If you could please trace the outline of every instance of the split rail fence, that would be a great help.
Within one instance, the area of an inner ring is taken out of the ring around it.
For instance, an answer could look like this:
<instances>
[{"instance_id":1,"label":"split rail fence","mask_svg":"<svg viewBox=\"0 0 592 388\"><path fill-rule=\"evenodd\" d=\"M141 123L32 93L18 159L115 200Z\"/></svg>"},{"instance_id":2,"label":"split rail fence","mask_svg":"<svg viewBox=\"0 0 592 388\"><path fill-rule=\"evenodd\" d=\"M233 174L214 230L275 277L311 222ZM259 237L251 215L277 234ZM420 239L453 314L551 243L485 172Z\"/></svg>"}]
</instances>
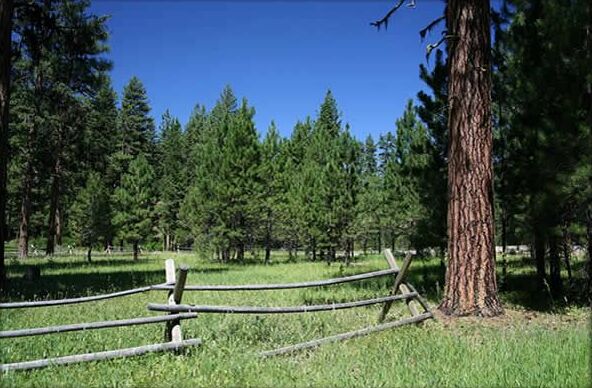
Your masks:
<instances>
[{"instance_id":1,"label":"split rail fence","mask_svg":"<svg viewBox=\"0 0 592 388\"><path fill-rule=\"evenodd\" d=\"M317 347L323 344L349 339L413 323L418 323L434 317L427 303L412 285L404 281L413 257L408 253L400 269L392 253L388 248L384 253L389 265L389 269L324 280L291 283L271 284L217 285L186 285L188 267L181 265L175 273L175 262L171 259L165 261L166 283L95 296L57 300L9 303L0 303L0 309L8 309L59 306L115 298L155 290L168 291L167 304L148 303L148 310L169 313L167 315L75 324L37 328L1 331L0 338L11 338L77 331L165 322L165 342L131 348L6 364L0 365L0 371L32 369L50 366L133 356L162 351L176 351L202 343L199 338L183 340L181 329L181 320L198 318L198 313L248 314L270 314L303 313L338 310L379 304L383 304L378 324L361 329L259 353L264 357L280 355ZM291 289L327 286L369 279L393 274L393 283L389 295L363 300L328 304L275 307L251 306L222 306L181 304L183 291L254 291ZM411 316L394 321L384 322L393 302L405 300Z\"/></svg>"}]
</instances>

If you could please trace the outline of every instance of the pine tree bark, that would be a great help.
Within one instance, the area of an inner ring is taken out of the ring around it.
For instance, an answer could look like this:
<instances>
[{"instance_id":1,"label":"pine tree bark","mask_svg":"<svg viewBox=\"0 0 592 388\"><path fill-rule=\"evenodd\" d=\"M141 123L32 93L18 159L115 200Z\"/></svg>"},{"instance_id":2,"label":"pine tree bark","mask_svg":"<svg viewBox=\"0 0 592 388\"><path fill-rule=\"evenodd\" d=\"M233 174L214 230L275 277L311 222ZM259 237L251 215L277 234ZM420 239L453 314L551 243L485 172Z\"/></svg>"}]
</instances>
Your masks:
<instances>
[{"instance_id":1,"label":"pine tree bark","mask_svg":"<svg viewBox=\"0 0 592 388\"><path fill-rule=\"evenodd\" d=\"M440 307L445 314L459 316L471 315L494 316L501 314L503 310L498 297L495 270L493 215L492 129L491 114L491 85L489 0L448 0L446 19L448 33L451 37L448 41L449 81L448 87L449 100L448 233L448 244L449 260L446 276L445 295Z\"/></svg>"},{"instance_id":2,"label":"pine tree bark","mask_svg":"<svg viewBox=\"0 0 592 388\"><path fill-rule=\"evenodd\" d=\"M6 288L6 275L4 259L4 241L6 237L6 209L7 187L7 172L8 136L10 88L11 48L12 14L13 6L12 0L2 0L0 3L0 51L2 54L0 57L0 291Z\"/></svg>"}]
</instances>

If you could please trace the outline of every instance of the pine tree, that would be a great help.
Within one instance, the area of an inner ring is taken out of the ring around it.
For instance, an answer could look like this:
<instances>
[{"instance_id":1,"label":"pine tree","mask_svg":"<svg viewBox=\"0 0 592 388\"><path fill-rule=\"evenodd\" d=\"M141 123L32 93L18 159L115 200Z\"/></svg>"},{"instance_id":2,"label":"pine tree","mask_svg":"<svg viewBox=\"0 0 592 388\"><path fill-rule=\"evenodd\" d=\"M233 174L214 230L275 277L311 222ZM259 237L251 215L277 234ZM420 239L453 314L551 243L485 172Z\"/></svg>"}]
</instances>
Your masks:
<instances>
[{"instance_id":1,"label":"pine tree","mask_svg":"<svg viewBox=\"0 0 592 388\"><path fill-rule=\"evenodd\" d=\"M360 184L360 192L356 210L356 215L355 226L357 239L361 239L364 254L366 255L369 243L376 248L377 244L371 242L377 235L381 234L380 224L381 220L380 214L381 208L381 178L378 174L377 153L377 147L371 135L368 135L362 149L361 159Z\"/></svg>"},{"instance_id":2,"label":"pine tree","mask_svg":"<svg viewBox=\"0 0 592 388\"><path fill-rule=\"evenodd\" d=\"M109 175L117 187L123 174L127 171L129 163L139 154L144 154L150 164L155 166L155 141L156 139L153 118L149 115L150 108L146 91L142 83L138 78L133 76L124 88L122 98L120 112L118 118L118 135L115 139L117 142L117 151L111 155L109 170Z\"/></svg>"},{"instance_id":3,"label":"pine tree","mask_svg":"<svg viewBox=\"0 0 592 388\"><path fill-rule=\"evenodd\" d=\"M159 164L158 195L159 200L156 206L156 211L159 218L159 230L163 238L163 246L165 250L169 250L178 243L177 234L180 228L178 213L185 194L185 188L187 187L186 168L186 151L183 133L179 121L171 116L167 110L163 115L160 131L160 140L158 144L158 150L160 162Z\"/></svg>"},{"instance_id":4,"label":"pine tree","mask_svg":"<svg viewBox=\"0 0 592 388\"><path fill-rule=\"evenodd\" d=\"M431 73L425 65L420 65L420 78L429 89L429 93L421 91L416 95L420 104L416 108L418 117L422 120L426 127L428 140L428 151L431 155L428 166L424 169L422 184L422 193L425 193L420 198L427 213L423 223L419 227L425 241L425 245L440 248L442 257L446 248L447 187L448 119L448 80L446 64L442 50L437 50L433 67Z\"/></svg>"},{"instance_id":5,"label":"pine tree","mask_svg":"<svg viewBox=\"0 0 592 388\"><path fill-rule=\"evenodd\" d=\"M90 263L91 255L92 249L101 239L105 242L110 235L109 231L110 225L110 209L109 196L106 187L100 174L92 172L88 175L85 187L79 191L74 203L70 209L69 223L72 234L80 245L87 247L87 258Z\"/></svg>"},{"instance_id":6,"label":"pine tree","mask_svg":"<svg viewBox=\"0 0 592 388\"><path fill-rule=\"evenodd\" d=\"M584 32L592 11L588 3L583 1L561 4L551 1L539 0L530 2L517 1L513 3L514 16L508 30L500 34L505 62L499 70L499 78L507 88L498 88L498 94L503 94L510 109L502 110L502 118L508 122L499 128L499 138L504 141L504 173L502 182L504 207L513 213L511 219L522 222L515 229L521 229L533 242L535 263L541 286L548 284L553 297L561 296L563 289L561 274L561 249L563 244L565 266L569 268L569 249L565 249L570 224L580 222L585 225L586 208L592 200L584 177L591 172L587 167L591 141L589 103L592 88L590 78L592 60L589 51L581 48L590 46L590 38ZM547 276L547 261L550 272Z\"/></svg>"},{"instance_id":7,"label":"pine tree","mask_svg":"<svg viewBox=\"0 0 592 388\"><path fill-rule=\"evenodd\" d=\"M118 235L121 239L132 243L134 260L137 260L138 256L140 242L144 241L151 235L153 222L154 192L153 186L154 181L153 170L144 154L139 154L129 165L129 169L122 177L120 186L116 189L114 195L115 211L113 222L118 231Z\"/></svg>"},{"instance_id":8,"label":"pine tree","mask_svg":"<svg viewBox=\"0 0 592 388\"><path fill-rule=\"evenodd\" d=\"M281 139L273 120L261 145L261 160L259 173L261 184L261 191L259 199L261 208L259 212L261 214L263 230L263 242L265 250L265 264L270 263L272 245L277 231L279 222L280 194L282 190L282 186L281 175L283 171L283 164L281 150Z\"/></svg>"},{"instance_id":9,"label":"pine tree","mask_svg":"<svg viewBox=\"0 0 592 388\"><path fill-rule=\"evenodd\" d=\"M111 85L109 78L105 77L99 90L90 100L88 104L85 127L84 128L84 155L80 155L87 161L86 169L93 171L106 172L108 168L110 157L117 149L117 120L118 116L117 101L117 96ZM108 181L109 187L115 183L111 181Z\"/></svg>"},{"instance_id":10,"label":"pine tree","mask_svg":"<svg viewBox=\"0 0 592 388\"><path fill-rule=\"evenodd\" d=\"M257 211L255 200L260 189L258 177L260 154L258 137L253 120L254 111L244 99L239 107L230 86L223 90L220 98L208 117L207 123L194 150L198 163L196 167L193 186L185 198L181 211L184 223L191 226L195 237L202 243L206 242L217 251L221 260L226 261L233 256L239 260L243 260L246 247L252 243L256 227Z\"/></svg>"}]
</instances>

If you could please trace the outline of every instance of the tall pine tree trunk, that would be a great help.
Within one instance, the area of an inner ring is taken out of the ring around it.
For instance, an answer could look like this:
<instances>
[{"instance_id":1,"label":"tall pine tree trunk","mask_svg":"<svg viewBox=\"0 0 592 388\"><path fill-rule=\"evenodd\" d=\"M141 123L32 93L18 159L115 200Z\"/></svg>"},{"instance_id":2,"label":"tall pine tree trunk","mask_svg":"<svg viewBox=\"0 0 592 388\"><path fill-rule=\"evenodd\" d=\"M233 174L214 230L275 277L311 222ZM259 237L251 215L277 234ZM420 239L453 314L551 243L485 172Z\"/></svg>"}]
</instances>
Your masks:
<instances>
[{"instance_id":1,"label":"tall pine tree trunk","mask_svg":"<svg viewBox=\"0 0 592 388\"><path fill-rule=\"evenodd\" d=\"M62 187L61 189L63 170L63 155L65 142L64 139L66 129L65 124L61 123L57 125L56 142L54 151L55 157L52 172L52 182L50 198L50 204L48 224L48 231L46 249L46 255L53 255L55 251L55 244L57 235L59 220L59 211ZM66 111L62 111L62 117L67 117Z\"/></svg>"},{"instance_id":2,"label":"tall pine tree trunk","mask_svg":"<svg viewBox=\"0 0 592 388\"><path fill-rule=\"evenodd\" d=\"M8 140L9 136L8 131L9 118L10 82L11 54L11 44L12 14L13 4L12 0L2 0L0 3L0 51L2 54L0 57L0 291L6 288L6 276L4 260L4 241L6 237L6 209L7 187L7 166Z\"/></svg>"},{"instance_id":3,"label":"tall pine tree trunk","mask_svg":"<svg viewBox=\"0 0 592 388\"><path fill-rule=\"evenodd\" d=\"M569 230L569 223L565 222L562 228L562 236L563 234L562 244L563 256L567 271L568 275L568 279L571 283L572 279L571 258L571 240Z\"/></svg>"},{"instance_id":4,"label":"tall pine tree trunk","mask_svg":"<svg viewBox=\"0 0 592 388\"><path fill-rule=\"evenodd\" d=\"M544 285L546 277L545 260L546 242L544 237L542 233L539 228L536 228L534 234L534 257L537 274L537 276L541 286Z\"/></svg>"},{"instance_id":5,"label":"tall pine tree trunk","mask_svg":"<svg viewBox=\"0 0 592 388\"><path fill-rule=\"evenodd\" d=\"M62 217L61 204L57 207L56 211L55 224L56 222L55 231L55 242L58 246L62 246L63 226Z\"/></svg>"},{"instance_id":6,"label":"tall pine tree trunk","mask_svg":"<svg viewBox=\"0 0 592 388\"><path fill-rule=\"evenodd\" d=\"M48 221L48 226L46 250L45 251L46 255L53 255L55 251L56 222L61 190L61 163L60 156L57 154L52 173L52 181L50 197L50 205Z\"/></svg>"},{"instance_id":7,"label":"tall pine tree trunk","mask_svg":"<svg viewBox=\"0 0 592 388\"><path fill-rule=\"evenodd\" d=\"M496 316L503 312L497 293L494 253L492 147L490 41L489 0L448 0L446 20L448 33L451 37L448 42L449 56L449 142L448 191L449 195L448 218L448 240L449 262L446 275L445 296L439 308L446 314L460 316L467 315Z\"/></svg>"},{"instance_id":8,"label":"tall pine tree trunk","mask_svg":"<svg viewBox=\"0 0 592 388\"><path fill-rule=\"evenodd\" d=\"M31 211L31 201L33 178L34 174L31 157L26 161L26 165L24 171L23 182L21 196L20 216L19 233L19 258L27 258L29 254L28 248L29 238L29 226ZM28 137L31 138L31 132Z\"/></svg>"},{"instance_id":9,"label":"tall pine tree trunk","mask_svg":"<svg viewBox=\"0 0 592 388\"><path fill-rule=\"evenodd\" d=\"M556 300L561 294L562 292L562 282L560 272L560 257L558 239L557 235L550 236L549 244L550 282L549 282L551 293Z\"/></svg>"}]
</instances>

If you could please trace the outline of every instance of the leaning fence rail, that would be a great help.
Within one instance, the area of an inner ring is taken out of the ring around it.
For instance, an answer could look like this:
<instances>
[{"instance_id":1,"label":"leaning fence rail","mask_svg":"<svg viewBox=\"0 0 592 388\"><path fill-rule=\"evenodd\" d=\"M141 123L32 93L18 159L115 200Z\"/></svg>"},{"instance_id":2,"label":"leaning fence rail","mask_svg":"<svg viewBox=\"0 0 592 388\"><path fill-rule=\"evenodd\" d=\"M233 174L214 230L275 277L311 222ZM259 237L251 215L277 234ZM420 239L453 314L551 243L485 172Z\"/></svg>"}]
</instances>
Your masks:
<instances>
[{"instance_id":1,"label":"leaning fence rail","mask_svg":"<svg viewBox=\"0 0 592 388\"><path fill-rule=\"evenodd\" d=\"M344 277L327 279L323 280L291 283L271 284L256 284L234 285L185 285L184 291L248 291L269 290L290 289L314 287L325 286L357 281L384 276L388 275L395 274L400 270L397 269L388 269L365 273ZM158 290L172 290L175 286L171 284L154 285L151 289Z\"/></svg>"},{"instance_id":2,"label":"leaning fence rail","mask_svg":"<svg viewBox=\"0 0 592 388\"><path fill-rule=\"evenodd\" d=\"M92 353L73 355L55 358L42 359L38 360L5 364L0 365L0 371L4 372L14 370L24 370L41 368L50 366L70 364L84 362L105 360L117 358L137 356L149 353L169 351L177 351L185 348L200 345L201 339L189 339L179 342L170 342L146 345L137 347L107 351Z\"/></svg>"},{"instance_id":3,"label":"leaning fence rail","mask_svg":"<svg viewBox=\"0 0 592 388\"><path fill-rule=\"evenodd\" d=\"M0 338L11 338L42 335L47 334L89 330L108 328L132 326L171 321L176 320L196 318L197 313L181 313L167 316L154 316L128 319L93 322L56 326L22 329L16 330L0 331Z\"/></svg>"},{"instance_id":4,"label":"leaning fence rail","mask_svg":"<svg viewBox=\"0 0 592 388\"><path fill-rule=\"evenodd\" d=\"M359 307L405 299L413 298L417 296L416 292L404 294L387 296L364 300L340 303L313 305L278 307L240 306L222 306L200 305L179 305L173 306L161 304L148 304L148 309L153 311L170 312L190 312L213 313L236 314L271 314L302 313L338 310Z\"/></svg>"},{"instance_id":5,"label":"leaning fence rail","mask_svg":"<svg viewBox=\"0 0 592 388\"><path fill-rule=\"evenodd\" d=\"M153 286L146 286L144 287L125 290L112 293L95 295L84 297L70 298L55 300L28 301L22 302L0 303L0 309L32 308L37 307L59 306L63 305L83 303L109 299L141 293L143 293L151 290Z\"/></svg>"}]
</instances>

